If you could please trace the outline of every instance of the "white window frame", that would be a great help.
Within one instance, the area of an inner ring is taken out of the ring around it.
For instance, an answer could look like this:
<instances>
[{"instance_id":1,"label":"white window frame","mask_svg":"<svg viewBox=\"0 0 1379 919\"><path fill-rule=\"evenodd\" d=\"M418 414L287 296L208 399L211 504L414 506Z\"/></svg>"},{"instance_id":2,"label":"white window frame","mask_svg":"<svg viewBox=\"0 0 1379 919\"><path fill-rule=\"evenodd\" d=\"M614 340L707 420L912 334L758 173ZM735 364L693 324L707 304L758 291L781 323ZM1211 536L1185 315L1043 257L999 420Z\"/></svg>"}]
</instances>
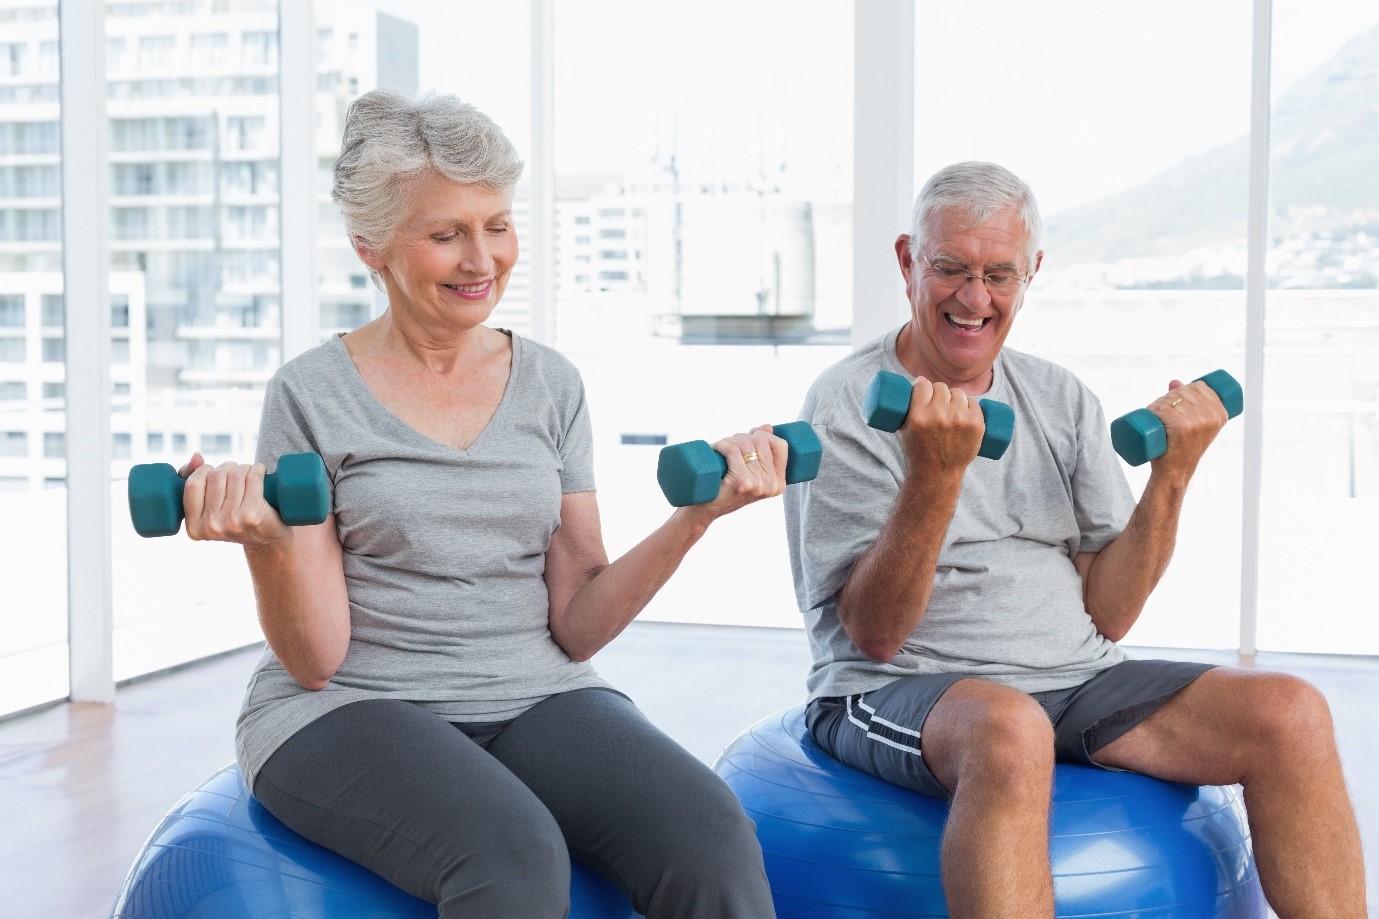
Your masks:
<instances>
[{"instance_id":1,"label":"white window frame","mask_svg":"<svg viewBox=\"0 0 1379 919\"><path fill-rule=\"evenodd\" d=\"M62 163L63 250L66 302L68 555L70 699L109 703L114 699L111 545L110 315L108 289L108 166L105 131L64 132ZM907 310L892 251L897 229L907 227L913 198L915 0L855 0L854 239L854 347L904 322ZM314 67L316 35L312 3L282 2L280 10L283 358L287 359L314 345L317 336ZM554 114L554 0L531 0L533 240L531 249L533 337L549 343L553 338ZM1248 258L1246 285L1245 391L1263 393L1272 1L1253 0ZM105 125L105 34L104 5L60 3L62 125ZM1256 652L1263 419L1261 398L1246 401L1239 652L1249 656ZM101 304L93 318L74 307L91 303Z\"/></svg>"}]
</instances>

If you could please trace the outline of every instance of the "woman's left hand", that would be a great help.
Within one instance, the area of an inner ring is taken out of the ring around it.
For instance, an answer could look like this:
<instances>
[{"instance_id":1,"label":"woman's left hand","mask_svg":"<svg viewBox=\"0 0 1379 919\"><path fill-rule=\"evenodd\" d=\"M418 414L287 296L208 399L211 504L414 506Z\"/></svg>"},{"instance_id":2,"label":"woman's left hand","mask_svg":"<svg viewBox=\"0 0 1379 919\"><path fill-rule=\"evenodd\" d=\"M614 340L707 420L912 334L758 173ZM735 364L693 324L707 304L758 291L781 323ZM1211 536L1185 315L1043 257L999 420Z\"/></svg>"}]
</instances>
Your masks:
<instances>
[{"instance_id":1,"label":"woman's left hand","mask_svg":"<svg viewBox=\"0 0 1379 919\"><path fill-rule=\"evenodd\" d=\"M699 509L709 514L711 519L723 516L762 499L781 495L786 483L787 442L773 433L771 425L761 425L745 433L734 434L711 445L727 461L727 471L722 480L718 495L713 501L686 510Z\"/></svg>"}]
</instances>

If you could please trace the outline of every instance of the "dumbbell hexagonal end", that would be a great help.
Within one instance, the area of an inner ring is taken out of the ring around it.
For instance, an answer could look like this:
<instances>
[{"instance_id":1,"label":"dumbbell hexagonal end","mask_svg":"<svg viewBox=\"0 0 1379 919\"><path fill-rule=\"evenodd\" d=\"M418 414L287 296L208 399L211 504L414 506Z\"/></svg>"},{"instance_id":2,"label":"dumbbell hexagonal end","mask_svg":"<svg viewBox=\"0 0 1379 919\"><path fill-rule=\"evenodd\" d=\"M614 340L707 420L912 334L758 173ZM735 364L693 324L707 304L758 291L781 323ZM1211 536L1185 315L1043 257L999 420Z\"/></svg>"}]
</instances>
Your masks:
<instances>
[{"instance_id":1,"label":"dumbbell hexagonal end","mask_svg":"<svg viewBox=\"0 0 1379 919\"><path fill-rule=\"evenodd\" d=\"M804 421L797 421L773 426L773 432L787 442L788 448L786 471L786 484L793 484L812 480L817 477L821 463L822 445L816 433L810 424Z\"/></svg>"},{"instance_id":2,"label":"dumbbell hexagonal end","mask_svg":"<svg viewBox=\"0 0 1379 919\"><path fill-rule=\"evenodd\" d=\"M1205 383L1217 394L1228 414L1228 418L1235 418L1243 412L1243 390L1240 384L1233 376L1223 369L1218 369L1198 378Z\"/></svg>"},{"instance_id":3,"label":"dumbbell hexagonal end","mask_svg":"<svg viewBox=\"0 0 1379 919\"><path fill-rule=\"evenodd\" d=\"M995 461L1001 458L1009 446L1013 437L1015 418L1013 409L1005 403L994 400L980 399L979 406L983 412L985 428L978 455Z\"/></svg>"},{"instance_id":4,"label":"dumbbell hexagonal end","mask_svg":"<svg viewBox=\"0 0 1379 919\"><path fill-rule=\"evenodd\" d=\"M131 469L127 483L128 499L132 523L136 532L142 537L155 537L175 535L180 529L183 518L183 481L172 466L166 463L138 464Z\"/></svg>"},{"instance_id":5,"label":"dumbbell hexagonal end","mask_svg":"<svg viewBox=\"0 0 1379 919\"><path fill-rule=\"evenodd\" d=\"M658 456L657 481L668 502L676 508L708 502L717 496L727 468L726 460L712 449L706 441L699 440L663 447Z\"/></svg>"},{"instance_id":6,"label":"dumbbell hexagonal end","mask_svg":"<svg viewBox=\"0 0 1379 919\"><path fill-rule=\"evenodd\" d=\"M863 414L869 427L888 432L897 432L907 415L914 386L904 376L891 372L882 370L877 372L869 385L864 397Z\"/></svg>"},{"instance_id":7,"label":"dumbbell hexagonal end","mask_svg":"<svg viewBox=\"0 0 1379 919\"><path fill-rule=\"evenodd\" d=\"M275 505L283 522L290 526L315 525L324 522L330 511L330 490L324 464L318 453L304 452L281 456L272 478L275 484Z\"/></svg>"},{"instance_id":8,"label":"dumbbell hexagonal end","mask_svg":"<svg viewBox=\"0 0 1379 919\"><path fill-rule=\"evenodd\" d=\"M1133 411L1113 421L1110 430L1113 448L1130 466L1139 466L1163 454L1167 448L1166 431L1161 421L1150 411L1142 408Z\"/></svg>"}]
</instances>

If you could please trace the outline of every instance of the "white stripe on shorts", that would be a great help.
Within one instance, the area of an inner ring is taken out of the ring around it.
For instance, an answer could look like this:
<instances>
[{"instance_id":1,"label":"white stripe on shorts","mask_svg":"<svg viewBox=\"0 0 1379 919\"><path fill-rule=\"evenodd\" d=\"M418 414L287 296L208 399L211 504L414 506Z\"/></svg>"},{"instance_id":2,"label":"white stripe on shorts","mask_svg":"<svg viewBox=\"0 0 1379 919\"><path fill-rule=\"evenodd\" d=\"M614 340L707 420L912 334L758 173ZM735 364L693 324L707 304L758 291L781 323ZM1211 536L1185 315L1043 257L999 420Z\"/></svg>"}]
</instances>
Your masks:
<instances>
[{"instance_id":1,"label":"white stripe on shorts","mask_svg":"<svg viewBox=\"0 0 1379 919\"><path fill-rule=\"evenodd\" d=\"M874 733L871 724L876 724L894 731L915 737L917 742L921 732L901 726L875 715L875 710L863 702L863 696L847 696L847 713L849 721L863 730L869 740L881 743L911 754L917 755L921 754L918 744L911 746ZM853 701L856 697L858 707L870 715L869 721L865 722L853 714Z\"/></svg>"}]
</instances>

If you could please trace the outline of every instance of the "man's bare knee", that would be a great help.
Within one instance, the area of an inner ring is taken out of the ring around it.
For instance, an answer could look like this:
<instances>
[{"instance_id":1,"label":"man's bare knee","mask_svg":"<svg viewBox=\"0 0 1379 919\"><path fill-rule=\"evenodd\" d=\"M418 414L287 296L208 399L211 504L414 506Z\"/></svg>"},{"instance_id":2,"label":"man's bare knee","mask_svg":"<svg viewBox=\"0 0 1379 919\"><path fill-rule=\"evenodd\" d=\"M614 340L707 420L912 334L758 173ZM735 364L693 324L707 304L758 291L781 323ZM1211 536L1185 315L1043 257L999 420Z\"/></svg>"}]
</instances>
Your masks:
<instances>
[{"instance_id":1,"label":"man's bare knee","mask_svg":"<svg viewBox=\"0 0 1379 919\"><path fill-rule=\"evenodd\" d=\"M1330 708L1323 694L1308 682L1288 674L1269 674L1261 676L1242 711L1247 712L1246 734L1254 743L1257 755L1252 761L1257 764L1267 762L1291 751L1304 756L1318 755L1329 756L1334 754L1335 744L1334 728Z\"/></svg>"},{"instance_id":2,"label":"man's bare knee","mask_svg":"<svg viewBox=\"0 0 1379 919\"><path fill-rule=\"evenodd\" d=\"M964 781L994 792L1004 786L1012 790L1027 788L1047 790L1054 763L1054 735L1049 719L1037 702L1024 693L1002 687L989 686L973 689L950 706L944 732L950 754L942 765L945 775L935 772L954 792Z\"/></svg>"}]
</instances>

